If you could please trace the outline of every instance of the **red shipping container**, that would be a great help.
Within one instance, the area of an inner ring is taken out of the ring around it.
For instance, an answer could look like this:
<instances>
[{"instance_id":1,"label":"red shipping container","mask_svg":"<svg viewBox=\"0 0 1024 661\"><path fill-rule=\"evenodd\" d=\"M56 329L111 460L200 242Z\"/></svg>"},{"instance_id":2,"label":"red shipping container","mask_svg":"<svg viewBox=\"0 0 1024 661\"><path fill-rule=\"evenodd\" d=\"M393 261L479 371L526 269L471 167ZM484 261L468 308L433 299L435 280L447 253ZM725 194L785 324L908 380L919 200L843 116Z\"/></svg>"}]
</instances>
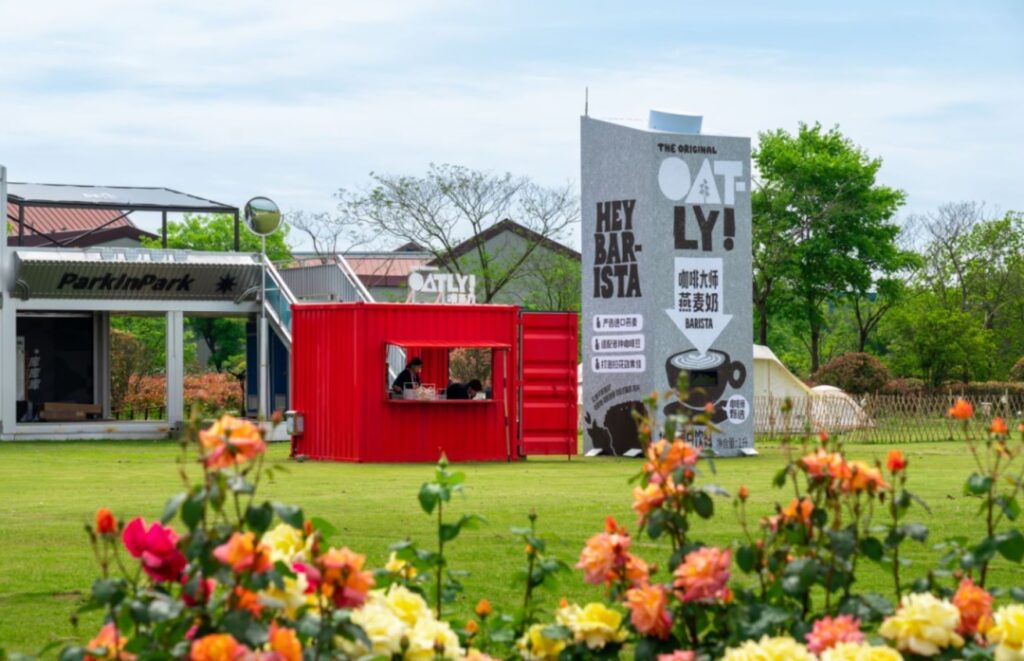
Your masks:
<instances>
[{"instance_id":1,"label":"red shipping container","mask_svg":"<svg viewBox=\"0 0 1024 661\"><path fill-rule=\"evenodd\" d=\"M295 304L292 309L292 369L294 409L304 418L303 432L293 438L293 454L315 459L363 462L435 462L443 452L452 461L509 460L531 454L575 454L577 449L577 315L570 313L521 313L517 306L487 305L440 305L381 303ZM440 394L447 385L448 351L454 348L491 348L492 398L474 401L411 401L388 398L386 360L388 345L405 347L407 359L420 355L424 362L422 383L434 383Z\"/></svg>"}]
</instances>

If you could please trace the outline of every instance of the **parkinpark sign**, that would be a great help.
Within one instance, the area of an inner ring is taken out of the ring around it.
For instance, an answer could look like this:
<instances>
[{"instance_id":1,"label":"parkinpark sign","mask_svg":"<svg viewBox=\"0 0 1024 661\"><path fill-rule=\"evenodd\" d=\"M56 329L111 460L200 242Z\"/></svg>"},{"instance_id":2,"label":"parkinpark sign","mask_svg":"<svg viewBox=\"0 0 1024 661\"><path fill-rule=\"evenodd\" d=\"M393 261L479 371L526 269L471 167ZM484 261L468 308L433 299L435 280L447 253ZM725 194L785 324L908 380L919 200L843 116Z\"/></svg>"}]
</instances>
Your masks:
<instances>
[{"instance_id":1,"label":"parkinpark sign","mask_svg":"<svg viewBox=\"0 0 1024 661\"><path fill-rule=\"evenodd\" d=\"M583 401L586 446L619 455L640 445L632 414L644 411L643 401L652 391L665 392L684 375L691 389L683 398L674 398L652 413L658 418L709 411L718 431L707 435L702 428L690 432L690 442L726 456L753 446L750 172L750 139L640 130L584 117L582 121L583 299L584 330Z\"/></svg>"}]
</instances>

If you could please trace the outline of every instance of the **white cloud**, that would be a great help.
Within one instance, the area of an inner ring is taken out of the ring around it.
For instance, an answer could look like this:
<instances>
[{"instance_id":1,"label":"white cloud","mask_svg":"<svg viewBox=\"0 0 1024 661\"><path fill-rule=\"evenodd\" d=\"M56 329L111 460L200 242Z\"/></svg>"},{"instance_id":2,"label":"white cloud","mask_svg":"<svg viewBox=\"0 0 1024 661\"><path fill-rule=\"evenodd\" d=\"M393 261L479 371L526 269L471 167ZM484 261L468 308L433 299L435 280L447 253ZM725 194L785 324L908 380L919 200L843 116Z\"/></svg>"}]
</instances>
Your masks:
<instances>
[{"instance_id":1,"label":"white cloud","mask_svg":"<svg viewBox=\"0 0 1024 661\"><path fill-rule=\"evenodd\" d=\"M1024 79L983 73L955 78L905 67L825 69L772 49L678 48L645 61L634 60L604 67L532 57L524 45L515 64L474 62L469 46L457 61L431 62L429 47L469 30L450 18L460 4L406 1L386 3L167 3L143 2L47 3L51 16L29 3L15 4L7 24L18 26L0 48L10 76L0 102L0 157L14 179L168 185L237 204L256 192L270 194L285 208L328 208L334 188L364 183L367 171L420 172L431 160L526 174L551 184L579 177L578 116L583 110L583 87L590 86L591 115L604 118L630 118L643 122L649 107L674 107L706 115L705 131L755 136L758 131L780 127L792 130L800 120L835 124L872 154L884 156L883 180L908 190L911 208L924 209L951 199L981 199L1003 208L1024 208L1018 175L1024 171L1024 152L1017 108L1024 107Z\"/></svg>"}]
</instances>

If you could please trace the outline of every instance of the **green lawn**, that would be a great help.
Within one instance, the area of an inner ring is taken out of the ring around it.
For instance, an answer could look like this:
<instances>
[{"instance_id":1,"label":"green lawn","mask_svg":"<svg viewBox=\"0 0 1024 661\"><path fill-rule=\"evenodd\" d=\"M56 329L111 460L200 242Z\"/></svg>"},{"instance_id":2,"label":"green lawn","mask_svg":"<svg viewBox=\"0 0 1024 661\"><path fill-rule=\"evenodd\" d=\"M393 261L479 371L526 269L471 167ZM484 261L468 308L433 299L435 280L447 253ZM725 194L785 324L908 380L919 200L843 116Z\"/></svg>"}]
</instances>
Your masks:
<instances>
[{"instance_id":1,"label":"green lawn","mask_svg":"<svg viewBox=\"0 0 1024 661\"><path fill-rule=\"evenodd\" d=\"M0 640L9 650L34 651L52 639L72 639L76 634L68 619L97 572L82 527L100 505L109 507L120 517L158 517L167 496L177 490L176 444L147 442L0 443ZM489 525L468 532L452 546L451 565L471 571L461 609L486 595L498 606L512 607L519 598L510 585L513 571L522 563L522 545L507 532L511 526L524 524L531 507L539 513L539 529L556 555L574 563L584 539L600 529L607 513L634 526L628 478L641 466L637 460L600 458L567 460L563 457L535 459L515 464L473 464L460 467L467 473L467 497L452 506L453 513L470 512L485 516ZM368 555L372 566L382 564L389 544L407 535L428 542L432 521L420 511L415 497L420 484L432 475L428 465L358 465L288 461L286 444L275 444L270 451L271 463L287 465L289 472L263 488L264 496L301 505L309 516L321 516L337 526L341 542ZM928 501L934 514L919 510L915 517L931 526L934 540L955 534L979 535L981 528L976 502L962 496L962 485L971 465L959 443L906 445L911 464L911 488ZM774 501L790 497L771 488L771 476L780 463L780 452L762 443L760 457L718 461L715 481L732 491L743 482L751 487L751 512L768 514ZM708 543L727 544L739 532L729 501L719 501L719 517L697 524L697 535ZM563 594L579 601L597 594L574 573L565 577L553 601ZM994 580L1003 586L1024 584L1024 571L997 559ZM910 554L916 563L911 572L922 571L938 554L920 545ZM872 568L861 576L871 589L889 590L884 574ZM855 458L884 457L884 445L850 446ZM654 544L640 543L640 552L651 561L665 556ZM98 624L92 614L82 619L79 632L88 639Z\"/></svg>"}]
</instances>

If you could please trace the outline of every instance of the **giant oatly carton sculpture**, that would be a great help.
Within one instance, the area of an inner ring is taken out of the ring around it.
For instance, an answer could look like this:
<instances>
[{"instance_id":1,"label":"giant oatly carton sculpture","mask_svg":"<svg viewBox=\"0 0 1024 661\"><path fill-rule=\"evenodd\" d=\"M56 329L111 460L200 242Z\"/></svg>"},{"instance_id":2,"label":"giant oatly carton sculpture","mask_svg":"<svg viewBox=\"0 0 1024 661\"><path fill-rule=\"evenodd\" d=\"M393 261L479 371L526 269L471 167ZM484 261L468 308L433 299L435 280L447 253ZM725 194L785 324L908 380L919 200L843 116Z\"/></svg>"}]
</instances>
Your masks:
<instances>
[{"instance_id":1,"label":"giant oatly carton sculpture","mask_svg":"<svg viewBox=\"0 0 1024 661\"><path fill-rule=\"evenodd\" d=\"M641 446L632 413L644 409L643 401L652 391L665 392L685 373L691 389L683 402L673 398L652 413L661 421L667 415L712 409L711 418L719 431L706 435L703 428L690 431L688 441L723 456L745 453L753 449L750 157L750 139L699 134L700 118L652 112L651 130L642 130L585 117L581 119L583 242L583 402L586 449L619 456Z\"/></svg>"}]
</instances>

